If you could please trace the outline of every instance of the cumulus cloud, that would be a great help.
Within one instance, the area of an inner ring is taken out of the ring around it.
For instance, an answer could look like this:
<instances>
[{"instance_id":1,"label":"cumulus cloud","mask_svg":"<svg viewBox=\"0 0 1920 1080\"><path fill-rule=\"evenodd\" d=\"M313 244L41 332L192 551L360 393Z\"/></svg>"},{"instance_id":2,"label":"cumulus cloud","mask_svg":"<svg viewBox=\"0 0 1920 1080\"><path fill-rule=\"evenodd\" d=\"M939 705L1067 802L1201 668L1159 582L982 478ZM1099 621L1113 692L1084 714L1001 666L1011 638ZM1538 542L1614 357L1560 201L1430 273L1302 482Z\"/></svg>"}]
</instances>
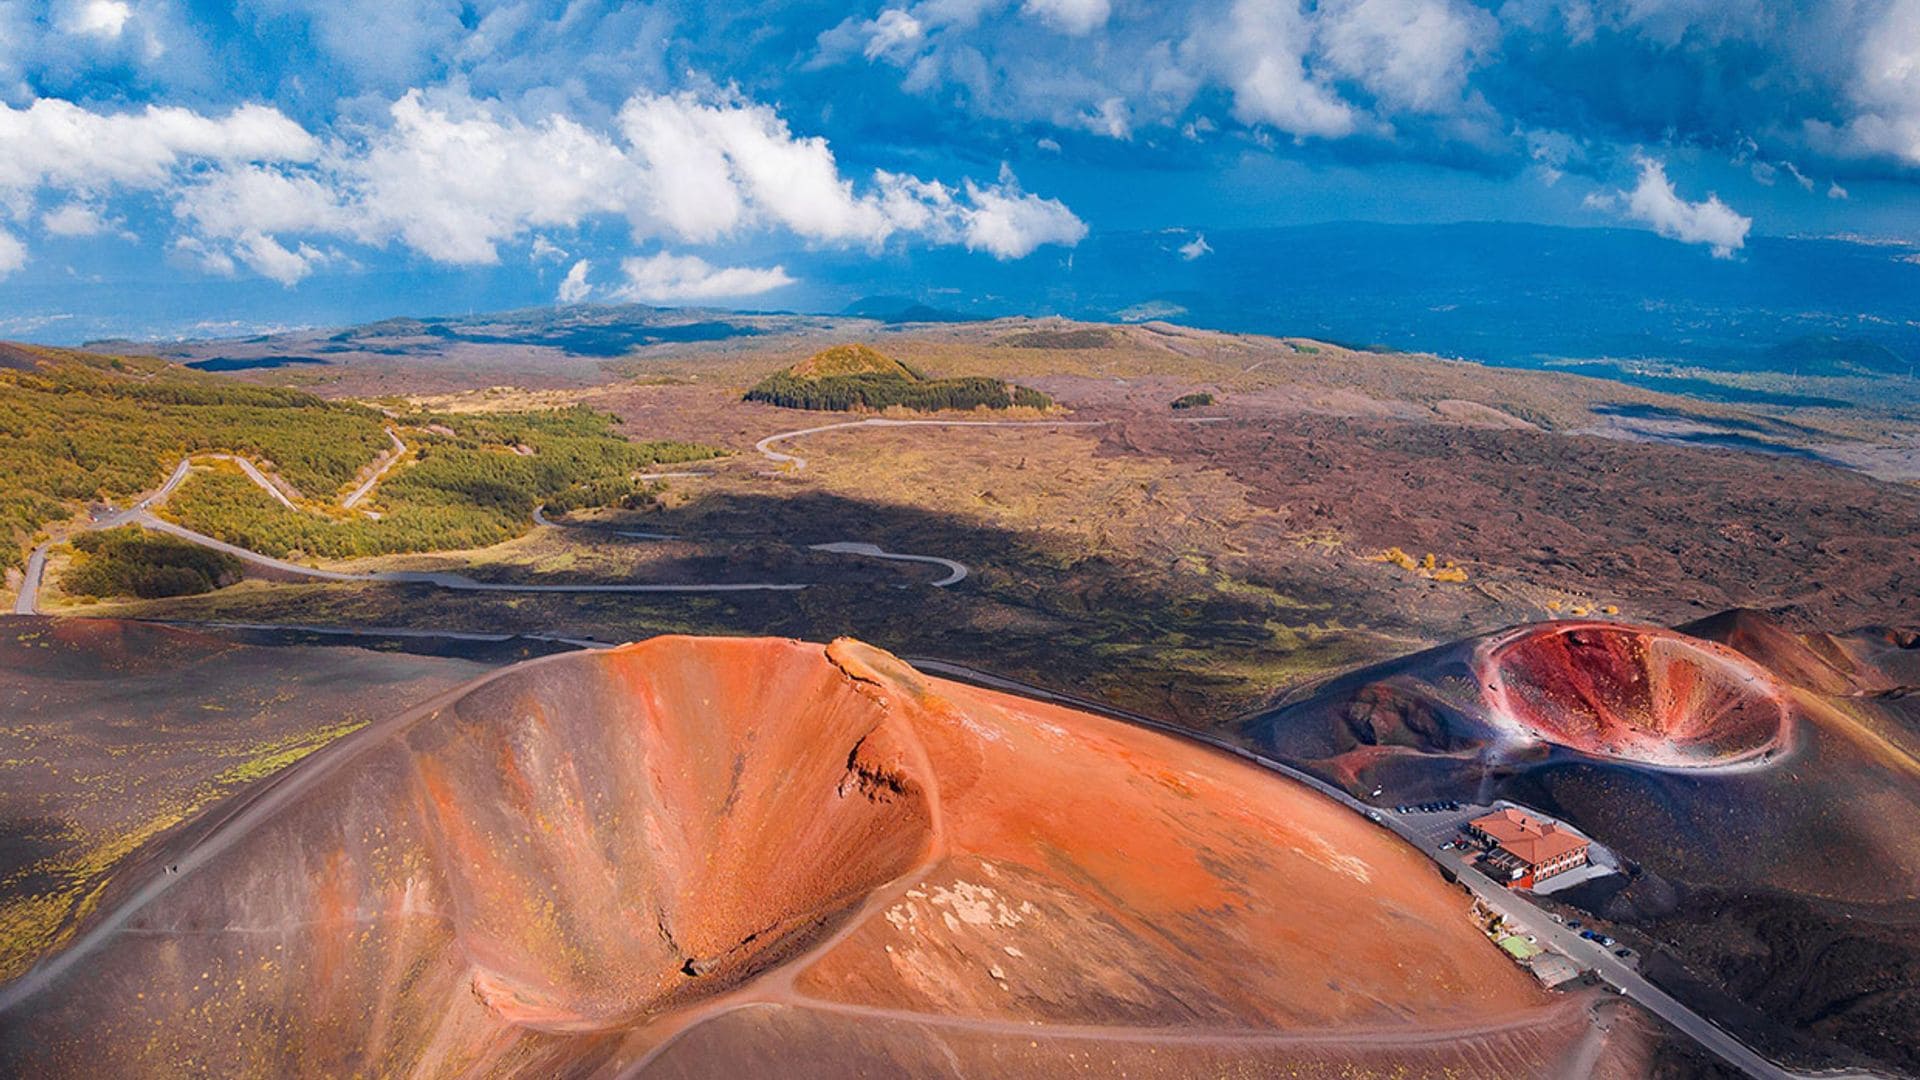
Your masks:
<instances>
[{"instance_id":1,"label":"cumulus cloud","mask_svg":"<svg viewBox=\"0 0 1920 1080\"><path fill-rule=\"evenodd\" d=\"M1087 226L1062 203L1021 192L1010 171L1003 165L999 183L990 187L981 187L968 180L965 186L971 207L959 210L965 245L970 250L984 250L1001 259L1022 258L1043 244L1076 245L1087 233Z\"/></svg>"},{"instance_id":2,"label":"cumulus cloud","mask_svg":"<svg viewBox=\"0 0 1920 1080\"><path fill-rule=\"evenodd\" d=\"M1831 149L1874 156L1889 156L1907 165L1920 165L1920 0L1892 0L1878 20L1861 35L1847 94L1858 112L1838 128L1822 120L1809 125Z\"/></svg>"},{"instance_id":3,"label":"cumulus cloud","mask_svg":"<svg viewBox=\"0 0 1920 1080\"><path fill-rule=\"evenodd\" d=\"M924 36L923 25L905 9L889 8L862 26L867 41L862 47L863 54L869 61L886 56L903 55L917 45Z\"/></svg>"},{"instance_id":4,"label":"cumulus cloud","mask_svg":"<svg viewBox=\"0 0 1920 1080\"><path fill-rule=\"evenodd\" d=\"M610 139L562 116L550 116L530 125L463 97L430 102L424 94L412 90L391 106L392 126L373 140L364 156L343 161L336 167L354 193L366 236L393 236L435 261L469 266L497 263L498 245L533 228L577 226L587 215L622 212L633 185L633 163Z\"/></svg>"},{"instance_id":5,"label":"cumulus cloud","mask_svg":"<svg viewBox=\"0 0 1920 1080\"><path fill-rule=\"evenodd\" d=\"M1736 212L1711 193L1703 201L1689 202L1678 195L1661 162L1642 155L1637 161L1639 172L1638 182L1632 190L1620 192L1607 204L1618 208L1627 218L1648 224L1660 235L1686 243L1708 245L1716 258L1728 258L1743 246L1752 223L1751 219Z\"/></svg>"},{"instance_id":6,"label":"cumulus cloud","mask_svg":"<svg viewBox=\"0 0 1920 1080\"><path fill-rule=\"evenodd\" d=\"M1470 71L1500 34L1495 18L1483 10L1449 0L1332 0L1320 6L1317 34L1321 54L1333 70L1355 81L1391 108L1413 112L1438 112L1458 106Z\"/></svg>"},{"instance_id":7,"label":"cumulus cloud","mask_svg":"<svg viewBox=\"0 0 1920 1080\"><path fill-rule=\"evenodd\" d=\"M683 256L662 252L652 256L627 258L621 262L625 282L614 289L612 294L617 300L646 303L679 303L743 298L757 295L795 283L779 264L769 268L715 267L696 256Z\"/></svg>"},{"instance_id":8,"label":"cumulus cloud","mask_svg":"<svg viewBox=\"0 0 1920 1080\"><path fill-rule=\"evenodd\" d=\"M25 266L28 260L27 248L19 239L10 233L0 230L0 277L5 277Z\"/></svg>"},{"instance_id":9,"label":"cumulus cloud","mask_svg":"<svg viewBox=\"0 0 1920 1080\"><path fill-rule=\"evenodd\" d=\"M1312 27L1296 4L1249 0L1236 0L1225 23L1203 31L1194 39L1193 49L1206 56L1216 74L1231 90L1235 117L1245 123L1266 124L1297 136L1341 137L1356 129L1355 111L1334 89L1307 71L1306 56L1312 37Z\"/></svg>"},{"instance_id":10,"label":"cumulus cloud","mask_svg":"<svg viewBox=\"0 0 1920 1080\"><path fill-rule=\"evenodd\" d=\"M594 289L587 279L592 265L589 260L582 259L576 262L568 271L557 290L556 299L559 304L566 305L578 304L587 300Z\"/></svg>"},{"instance_id":11,"label":"cumulus cloud","mask_svg":"<svg viewBox=\"0 0 1920 1080\"><path fill-rule=\"evenodd\" d=\"M81 0L81 2L69 4L65 15L60 21L62 29L69 33L87 35L111 39L120 36L132 14L130 6L122 0Z\"/></svg>"},{"instance_id":12,"label":"cumulus cloud","mask_svg":"<svg viewBox=\"0 0 1920 1080\"><path fill-rule=\"evenodd\" d=\"M237 239L234 249L235 258L262 276L290 287L307 277L315 264L324 260L322 254L309 245L299 245L297 250L287 248L274 238L257 232L248 232Z\"/></svg>"},{"instance_id":13,"label":"cumulus cloud","mask_svg":"<svg viewBox=\"0 0 1920 1080\"><path fill-rule=\"evenodd\" d=\"M1086 35L1104 26L1110 17L1111 11L1109 0L1025 0L1021 8L1024 13L1070 35Z\"/></svg>"},{"instance_id":14,"label":"cumulus cloud","mask_svg":"<svg viewBox=\"0 0 1920 1080\"><path fill-rule=\"evenodd\" d=\"M1177 250L1183 260L1191 262L1211 253L1213 250L1206 240L1203 234L1196 233L1192 240L1180 246Z\"/></svg>"},{"instance_id":15,"label":"cumulus cloud","mask_svg":"<svg viewBox=\"0 0 1920 1080\"><path fill-rule=\"evenodd\" d=\"M310 161L320 153L320 141L276 109L246 104L218 118L184 108L151 106L137 112L99 113L64 100L40 99L24 109L0 106L0 190L26 190L43 184L73 190L102 190L112 186L151 188L166 184L188 163L218 164L253 161Z\"/></svg>"},{"instance_id":16,"label":"cumulus cloud","mask_svg":"<svg viewBox=\"0 0 1920 1080\"><path fill-rule=\"evenodd\" d=\"M635 244L659 239L714 243L752 231L784 231L812 243L875 248L896 238L967 246L1002 258L1021 257L1043 243L1077 243L1087 229L1060 201L1025 194L1005 169L994 184L950 184L881 170L862 183L844 173L825 139L796 134L773 109L730 92L634 95L605 128L550 112L526 120L499 103L446 89L407 92L391 103L382 126L322 140L273 109L249 105L217 118L169 107L116 115L48 99L21 110L0 106L0 198L20 212L46 194L63 194L85 205L124 192L151 192L170 203L185 242L173 245L184 258L219 274L245 268L290 286L327 260L315 241L405 248L436 262L454 265L497 265L502 246L524 244L535 262L568 257L549 236L601 219L624 220ZM54 210L44 220L49 231L70 236L89 225L79 211Z\"/></svg>"},{"instance_id":17,"label":"cumulus cloud","mask_svg":"<svg viewBox=\"0 0 1920 1080\"><path fill-rule=\"evenodd\" d=\"M108 231L110 226L104 215L97 207L81 203L67 203L43 213L41 219L42 228L51 235L66 237L93 237Z\"/></svg>"}]
</instances>

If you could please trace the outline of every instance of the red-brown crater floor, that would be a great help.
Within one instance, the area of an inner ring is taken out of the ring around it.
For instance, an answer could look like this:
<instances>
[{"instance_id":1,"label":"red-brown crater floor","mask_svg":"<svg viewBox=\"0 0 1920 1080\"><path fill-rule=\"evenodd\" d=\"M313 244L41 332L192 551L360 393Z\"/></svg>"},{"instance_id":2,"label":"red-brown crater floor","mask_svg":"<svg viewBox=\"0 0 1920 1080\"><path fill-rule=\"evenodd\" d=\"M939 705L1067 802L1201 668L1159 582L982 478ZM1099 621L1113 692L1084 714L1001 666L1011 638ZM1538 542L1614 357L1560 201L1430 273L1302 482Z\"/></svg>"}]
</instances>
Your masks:
<instances>
[{"instance_id":1,"label":"red-brown crater floor","mask_svg":"<svg viewBox=\"0 0 1920 1080\"><path fill-rule=\"evenodd\" d=\"M1784 745L1791 714L1785 689L1770 673L1731 648L1664 629L1600 621L1567 621L1524 627L1492 639L1477 648L1474 666L1492 718L1516 738L1541 740L1584 753L1666 767L1715 767L1762 760Z\"/></svg>"},{"instance_id":2,"label":"red-brown crater floor","mask_svg":"<svg viewBox=\"0 0 1920 1080\"><path fill-rule=\"evenodd\" d=\"M1548 996L1468 923L1465 898L1411 848L1326 798L1226 756L1101 718L926 678L890 656L856 643L664 638L605 652L560 656L515 667L338 744L255 793L59 957L0 991L0 1073L12 1075L916 1075L1201 1074L1642 1075L1648 1063L1643 1027L1591 1028L1585 999Z\"/></svg>"}]
</instances>

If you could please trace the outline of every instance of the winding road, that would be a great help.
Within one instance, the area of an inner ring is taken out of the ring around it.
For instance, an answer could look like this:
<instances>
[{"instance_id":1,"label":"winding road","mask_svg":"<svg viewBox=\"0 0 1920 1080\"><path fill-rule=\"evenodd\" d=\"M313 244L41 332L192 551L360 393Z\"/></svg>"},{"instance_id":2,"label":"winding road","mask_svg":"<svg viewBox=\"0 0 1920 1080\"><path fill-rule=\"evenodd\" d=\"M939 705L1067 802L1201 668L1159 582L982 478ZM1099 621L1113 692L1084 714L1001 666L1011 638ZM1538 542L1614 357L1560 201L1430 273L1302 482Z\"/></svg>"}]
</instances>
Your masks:
<instances>
[{"instance_id":1,"label":"winding road","mask_svg":"<svg viewBox=\"0 0 1920 1080\"><path fill-rule=\"evenodd\" d=\"M756 442L755 449L771 462L797 470L807 468L806 458L772 449L775 443L828 431L867 427L987 427L995 428L1026 427L1068 428L1101 426L1110 422L1104 420L1082 421L1002 421L868 418L861 420L841 422L782 432L767 436Z\"/></svg>"},{"instance_id":2,"label":"winding road","mask_svg":"<svg viewBox=\"0 0 1920 1080\"><path fill-rule=\"evenodd\" d=\"M787 592L807 589L811 583L775 582L660 584L636 583L534 584L480 581L452 571L338 571L298 564L226 542L161 518L152 512L188 477L195 457L232 461L253 482L290 510L300 509L273 480L248 459L226 452L192 454L180 461L162 485L127 508L98 513L85 528L99 530L134 524L221 552L255 566L320 581L426 585L458 591L533 593L676 593ZM771 462L805 468L806 459L771 449L772 444L820 432L861 427L1095 427L1107 421L1024 421L906 420L873 418L781 432L759 440L754 448ZM957 559L889 551L867 541L845 540L809 545L809 550L854 557L935 565L948 572L929 587L947 588L968 578L971 569ZM45 541L30 552L13 608L15 614L36 614L51 541ZM343 508L354 508L409 449L392 427L385 431L394 445L369 476L340 502ZM581 527L549 519L543 506L533 509L534 524L554 528ZM609 529L611 535L649 539L680 539L667 534ZM697 477L703 473L685 471L644 473L642 479Z\"/></svg>"}]
</instances>

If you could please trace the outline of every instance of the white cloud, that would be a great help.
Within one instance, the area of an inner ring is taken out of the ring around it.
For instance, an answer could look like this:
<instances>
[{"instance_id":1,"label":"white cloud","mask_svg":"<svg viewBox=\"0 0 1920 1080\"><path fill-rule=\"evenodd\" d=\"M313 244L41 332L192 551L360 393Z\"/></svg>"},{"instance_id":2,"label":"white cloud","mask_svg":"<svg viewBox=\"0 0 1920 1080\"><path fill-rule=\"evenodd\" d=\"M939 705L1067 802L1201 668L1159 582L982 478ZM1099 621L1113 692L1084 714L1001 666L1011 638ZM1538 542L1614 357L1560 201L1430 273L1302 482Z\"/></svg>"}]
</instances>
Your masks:
<instances>
[{"instance_id":1,"label":"white cloud","mask_svg":"<svg viewBox=\"0 0 1920 1080\"><path fill-rule=\"evenodd\" d=\"M637 96L621 110L620 122L654 194L649 209L660 224L685 238L704 241L727 235L744 224L764 220L811 240L878 243L897 229L876 198L855 196L852 183L841 176L827 141L818 137L795 137L771 107L737 101L706 102L690 94Z\"/></svg>"},{"instance_id":2,"label":"white cloud","mask_svg":"<svg viewBox=\"0 0 1920 1080\"><path fill-rule=\"evenodd\" d=\"M534 125L496 114L491 108L464 98L430 102L422 92L410 91L391 106L392 127L374 140L364 157L341 166L374 235L393 235L434 261L462 265L490 265L498 262L497 245L536 227L573 227L590 214L623 212L634 185L633 162L610 140L565 117L549 116Z\"/></svg>"},{"instance_id":3,"label":"white cloud","mask_svg":"<svg viewBox=\"0 0 1920 1080\"><path fill-rule=\"evenodd\" d=\"M1087 226L1062 203L1022 192L1010 171L1003 165L999 183L982 188L967 180L965 188L972 207L960 210L965 245L970 250L985 250L998 259L1022 258L1043 244L1076 245L1087 233Z\"/></svg>"},{"instance_id":4,"label":"white cloud","mask_svg":"<svg viewBox=\"0 0 1920 1080\"><path fill-rule=\"evenodd\" d=\"M129 5L121 0L84 0L70 5L61 23L62 29L69 33L112 39L119 37L133 13Z\"/></svg>"},{"instance_id":5,"label":"white cloud","mask_svg":"<svg viewBox=\"0 0 1920 1080\"><path fill-rule=\"evenodd\" d=\"M111 115L50 99L19 110L0 105L0 205L25 218L47 194L71 204L43 215L48 231L72 236L100 226L82 211L124 192L152 192L171 204L179 231L174 250L213 273L243 268L291 285L331 258L312 244L332 240L376 247L400 245L438 263L496 265L503 244L526 244L533 261L564 261L568 254L547 234L576 229L597 218L624 219L634 245L658 240L711 243L752 231L782 230L809 242L875 248L897 237L985 250L1001 258L1024 256L1041 243L1077 243L1086 227L1060 202L1022 193L1009 172L992 185L946 183L878 170L863 184L844 174L825 139L795 134L774 110L733 93L634 96L605 131L550 111L525 120L504 105L445 89L403 93L387 110L386 122L322 141L275 110L249 105L217 119L174 107Z\"/></svg>"},{"instance_id":6,"label":"white cloud","mask_svg":"<svg viewBox=\"0 0 1920 1080\"><path fill-rule=\"evenodd\" d=\"M317 157L321 142L276 109L246 104L217 119L179 107L150 106L139 112L97 113L62 99L40 99L22 110L0 104L0 189L22 190L43 184L74 190L102 190L115 185L140 188L162 187L184 166L197 162L216 164L265 161L305 162Z\"/></svg>"},{"instance_id":7,"label":"white cloud","mask_svg":"<svg viewBox=\"0 0 1920 1080\"><path fill-rule=\"evenodd\" d=\"M565 275L557 291L556 298L557 302L564 305L578 304L584 302L591 295L593 288L588 279L592 263L588 260L583 259L576 262Z\"/></svg>"},{"instance_id":8,"label":"white cloud","mask_svg":"<svg viewBox=\"0 0 1920 1080\"><path fill-rule=\"evenodd\" d=\"M192 236L178 236L170 246L170 250L186 262L207 272L221 276L232 276L236 271L236 262L224 246L215 246Z\"/></svg>"},{"instance_id":9,"label":"white cloud","mask_svg":"<svg viewBox=\"0 0 1920 1080\"><path fill-rule=\"evenodd\" d=\"M4 277L22 268L28 260L28 252L23 242L9 232L0 231L0 277Z\"/></svg>"},{"instance_id":10,"label":"white cloud","mask_svg":"<svg viewBox=\"0 0 1920 1080\"><path fill-rule=\"evenodd\" d=\"M1827 198L1835 200L1846 200L1850 198L1848 190L1841 185L1836 181L1832 181L1827 192Z\"/></svg>"},{"instance_id":11,"label":"white cloud","mask_svg":"<svg viewBox=\"0 0 1920 1080\"><path fill-rule=\"evenodd\" d=\"M908 54L915 49L924 37L924 29L921 23L904 9L892 8L884 11L861 27L867 39L861 53L870 61L886 56L900 56Z\"/></svg>"},{"instance_id":12,"label":"white cloud","mask_svg":"<svg viewBox=\"0 0 1920 1080\"><path fill-rule=\"evenodd\" d=\"M1649 224L1660 235L1686 243L1709 245L1715 257L1728 258L1743 246L1752 223L1750 218L1740 215L1711 193L1705 201L1690 202L1680 197L1665 172L1663 163L1642 155L1637 160L1639 179L1632 192L1621 191L1612 200L1602 201L1589 197L1589 205L1622 208L1626 217Z\"/></svg>"},{"instance_id":13,"label":"white cloud","mask_svg":"<svg viewBox=\"0 0 1920 1080\"><path fill-rule=\"evenodd\" d=\"M1443 112L1459 106L1469 72L1499 34L1498 24L1488 12L1451 0L1331 0L1319 7L1315 34L1322 55L1334 70L1356 81L1390 107L1411 112Z\"/></svg>"},{"instance_id":14,"label":"white cloud","mask_svg":"<svg viewBox=\"0 0 1920 1080\"><path fill-rule=\"evenodd\" d=\"M42 214L41 225L49 234L66 237L88 237L100 235L110 228L108 221L97 207L81 203L67 203Z\"/></svg>"},{"instance_id":15,"label":"white cloud","mask_svg":"<svg viewBox=\"0 0 1920 1080\"><path fill-rule=\"evenodd\" d=\"M319 252L303 244L299 250L290 250L273 238L253 231L239 238L235 248L235 257L257 273L288 287L295 285L310 273L314 262L320 261Z\"/></svg>"},{"instance_id":16,"label":"white cloud","mask_svg":"<svg viewBox=\"0 0 1920 1080\"><path fill-rule=\"evenodd\" d=\"M1810 135L1837 152L1871 156L1890 156L1910 165L1920 165L1920 0L1892 0L1878 23L1861 33L1848 93L1859 112L1839 128L1818 121L1808 124Z\"/></svg>"},{"instance_id":17,"label":"white cloud","mask_svg":"<svg viewBox=\"0 0 1920 1080\"><path fill-rule=\"evenodd\" d=\"M1176 249L1184 261L1194 261L1212 252L1211 246L1207 243L1203 234L1196 233L1192 240Z\"/></svg>"},{"instance_id":18,"label":"white cloud","mask_svg":"<svg viewBox=\"0 0 1920 1080\"><path fill-rule=\"evenodd\" d=\"M1109 0L1025 0L1021 9L1024 14L1039 20L1063 33L1074 36L1084 36L1104 26L1110 17L1111 11Z\"/></svg>"},{"instance_id":19,"label":"white cloud","mask_svg":"<svg viewBox=\"0 0 1920 1080\"><path fill-rule=\"evenodd\" d=\"M612 291L617 300L647 303L677 303L739 298L757 295L795 283L779 264L769 268L715 267L696 256L680 256L662 252L652 256L627 258L621 262L626 282Z\"/></svg>"},{"instance_id":20,"label":"white cloud","mask_svg":"<svg viewBox=\"0 0 1920 1080\"><path fill-rule=\"evenodd\" d=\"M1296 136L1340 137L1351 133L1357 125L1354 110L1327 85L1307 72L1306 59L1313 30L1296 3L1265 0L1236 0L1223 24L1204 28L1189 42L1189 48L1202 55L1232 92L1234 117L1246 124L1266 124Z\"/></svg>"},{"instance_id":21,"label":"white cloud","mask_svg":"<svg viewBox=\"0 0 1920 1080\"><path fill-rule=\"evenodd\" d=\"M250 233L316 233L371 236L356 209L342 201L342 195L326 177L256 165L243 165L213 172L178 189L174 201L174 212L201 236L232 240Z\"/></svg>"}]
</instances>

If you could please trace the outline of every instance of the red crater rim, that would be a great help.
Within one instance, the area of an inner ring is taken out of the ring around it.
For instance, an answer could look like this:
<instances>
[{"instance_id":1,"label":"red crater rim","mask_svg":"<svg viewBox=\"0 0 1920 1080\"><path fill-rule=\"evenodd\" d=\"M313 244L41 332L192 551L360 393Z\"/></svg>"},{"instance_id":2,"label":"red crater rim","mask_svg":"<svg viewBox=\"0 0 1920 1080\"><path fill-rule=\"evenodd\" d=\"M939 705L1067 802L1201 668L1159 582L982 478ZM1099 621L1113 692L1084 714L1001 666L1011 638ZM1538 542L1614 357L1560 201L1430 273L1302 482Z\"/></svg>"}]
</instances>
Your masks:
<instances>
[{"instance_id":1,"label":"red crater rim","mask_svg":"<svg viewBox=\"0 0 1920 1080\"><path fill-rule=\"evenodd\" d=\"M1784 745L1790 712L1783 687L1766 671L1730 648L1664 629L1601 621L1567 621L1525 627L1492 639L1479 650L1475 662L1482 693L1495 719L1516 728L1519 734L1587 754L1670 768L1721 767L1764 760Z\"/></svg>"}]
</instances>

